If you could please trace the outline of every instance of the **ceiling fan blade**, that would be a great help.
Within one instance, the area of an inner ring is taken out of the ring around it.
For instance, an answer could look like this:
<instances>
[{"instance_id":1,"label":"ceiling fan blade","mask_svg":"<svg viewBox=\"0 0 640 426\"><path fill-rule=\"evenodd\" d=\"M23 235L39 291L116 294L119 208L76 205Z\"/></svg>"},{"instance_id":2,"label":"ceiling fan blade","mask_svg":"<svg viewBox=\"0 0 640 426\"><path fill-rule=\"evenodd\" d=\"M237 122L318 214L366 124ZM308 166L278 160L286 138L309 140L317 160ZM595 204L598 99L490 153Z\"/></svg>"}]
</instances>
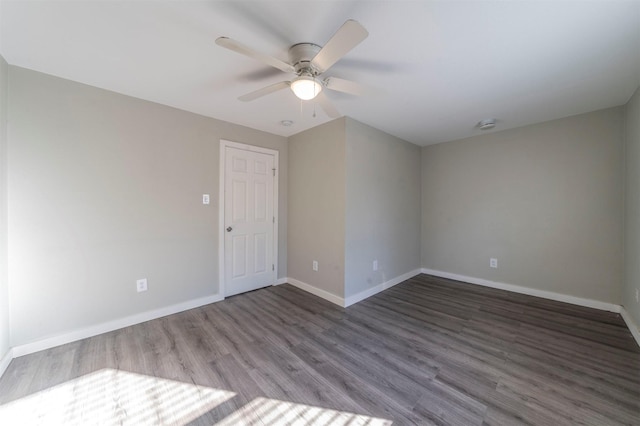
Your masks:
<instances>
[{"instance_id":1,"label":"ceiling fan blade","mask_svg":"<svg viewBox=\"0 0 640 426\"><path fill-rule=\"evenodd\" d=\"M268 65L286 72L296 73L294 67L274 57L260 53L249 47L242 44L242 43L226 37L220 37L215 40L218 45L241 54L260 61Z\"/></svg>"},{"instance_id":2,"label":"ceiling fan blade","mask_svg":"<svg viewBox=\"0 0 640 426\"><path fill-rule=\"evenodd\" d=\"M237 98L241 101L246 102L251 101L256 99L267 95L282 89L290 87L290 81L284 81L282 82L276 83L250 93L244 95Z\"/></svg>"},{"instance_id":3,"label":"ceiling fan blade","mask_svg":"<svg viewBox=\"0 0 640 426\"><path fill-rule=\"evenodd\" d=\"M322 92L315 97L316 101L317 100L321 107L330 118L335 118L342 117L340 113L334 106L326 95Z\"/></svg>"},{"instance_id":4,"label":"ceiling fan blade","mask_svg":"<svg viewBox=\"0 0 640 426\"><path fill-rule=\"evenodd\" d=\"M354 20L347 20L338 30L311 61L311 64L322 73L328 69L347 53L360 43L368 36L368 32L361 24Z\"/></svg>"},{"instance_id":5,"label":"ceiling fan blade","mask_svg":"<svg viewBox=\"0 0 640 426\"><path fill-rule=\"evenodd\" d=\"M324 80L326 88L332 90L346 93L358 96L373 92L373 89L355 82L353 81L338 78L334 77L330 77Z\"/></svg>"}]
</instances>

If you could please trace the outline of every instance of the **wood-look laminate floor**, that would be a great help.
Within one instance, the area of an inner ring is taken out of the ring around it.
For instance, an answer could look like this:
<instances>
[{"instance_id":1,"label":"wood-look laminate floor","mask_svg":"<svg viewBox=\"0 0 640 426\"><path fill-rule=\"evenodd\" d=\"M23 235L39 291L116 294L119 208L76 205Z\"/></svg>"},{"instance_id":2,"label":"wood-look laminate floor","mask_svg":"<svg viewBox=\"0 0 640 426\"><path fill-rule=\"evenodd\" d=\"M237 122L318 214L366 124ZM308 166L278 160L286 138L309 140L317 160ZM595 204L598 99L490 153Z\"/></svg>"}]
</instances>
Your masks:
<instances>
[{"instance_id":1,"label":"wood-look laminate floor","mask_svg":"<svg viewBox=\"0 0 640 426\"><path fill-rule=\"evenodd\" d=\"M640 350L618 314L421 275L344 310L287 284L229 298L224 301L15 359L0 381L0 423L139 424L350 424L554 425L640 425Z\"/></svg>"}]
</instances>

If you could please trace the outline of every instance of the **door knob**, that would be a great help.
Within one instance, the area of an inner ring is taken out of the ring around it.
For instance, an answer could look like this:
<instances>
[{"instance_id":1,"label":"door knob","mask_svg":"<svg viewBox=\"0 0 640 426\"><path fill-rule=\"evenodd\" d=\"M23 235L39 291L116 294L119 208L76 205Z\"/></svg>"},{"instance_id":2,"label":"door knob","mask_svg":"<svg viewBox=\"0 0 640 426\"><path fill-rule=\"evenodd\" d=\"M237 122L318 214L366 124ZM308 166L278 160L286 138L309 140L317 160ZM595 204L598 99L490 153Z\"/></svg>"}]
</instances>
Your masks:
<instances>
[{"instance_id":1,"label":"door knob","mask_svg":"<svg viewBox=\"0 0 640 426\"><path fill-rule=\"evenodd\" d=\"M231 232L233 228L230 226L226 228L227 233L228 232Z\"/></svg>"}]
</instances>

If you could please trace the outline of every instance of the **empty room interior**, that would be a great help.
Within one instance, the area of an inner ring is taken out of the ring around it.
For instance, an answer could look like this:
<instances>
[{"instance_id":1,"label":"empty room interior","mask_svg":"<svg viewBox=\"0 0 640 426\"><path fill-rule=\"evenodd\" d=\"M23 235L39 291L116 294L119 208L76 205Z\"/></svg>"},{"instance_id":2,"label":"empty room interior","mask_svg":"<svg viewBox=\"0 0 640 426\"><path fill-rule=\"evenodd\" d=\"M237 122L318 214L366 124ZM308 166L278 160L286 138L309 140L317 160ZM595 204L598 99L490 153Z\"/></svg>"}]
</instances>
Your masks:
<instances>
[{"instance_id":1,"label":"empty room interior","mask_svg":"<svg viewBox=\"0 0 640 426\"><path fill-rule=\"evenodd\" d=\"M640 1L101 1L0 1L0 425L54 424L325 425L640 425Z\"/></svg>"}]
</instances>

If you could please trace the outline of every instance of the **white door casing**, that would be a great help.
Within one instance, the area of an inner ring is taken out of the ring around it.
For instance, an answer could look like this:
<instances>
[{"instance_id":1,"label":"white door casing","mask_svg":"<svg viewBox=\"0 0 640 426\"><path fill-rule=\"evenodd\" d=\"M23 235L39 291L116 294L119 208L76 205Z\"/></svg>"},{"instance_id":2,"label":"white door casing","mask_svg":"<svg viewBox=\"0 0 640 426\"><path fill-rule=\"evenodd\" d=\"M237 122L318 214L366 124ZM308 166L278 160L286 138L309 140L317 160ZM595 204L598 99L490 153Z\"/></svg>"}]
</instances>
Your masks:
<instances>
[{"instance_id":1,"label":"white door casing","mask_svg":"<svg viewBox=\"0 0 640 426\"><path fill-rule=\"evenodd\" d=\"M221 140L221 193L220 200L222 252L220 258L221 294L225 297L275 284L277 276L277 151Z\"/></svg>"}]
</instances>

